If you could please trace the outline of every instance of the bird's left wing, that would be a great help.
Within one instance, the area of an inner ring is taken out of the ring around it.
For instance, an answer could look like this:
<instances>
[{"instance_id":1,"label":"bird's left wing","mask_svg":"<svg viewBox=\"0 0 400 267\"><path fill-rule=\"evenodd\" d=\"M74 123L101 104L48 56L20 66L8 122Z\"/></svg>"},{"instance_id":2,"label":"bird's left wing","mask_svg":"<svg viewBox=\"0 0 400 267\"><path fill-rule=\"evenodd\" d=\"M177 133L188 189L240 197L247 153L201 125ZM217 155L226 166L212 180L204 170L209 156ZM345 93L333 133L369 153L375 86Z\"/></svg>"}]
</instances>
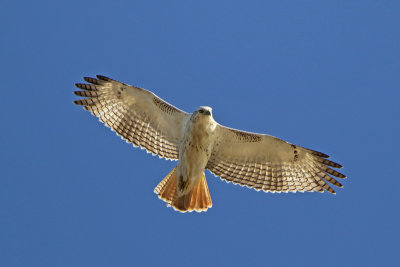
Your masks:
<instances>
[{"instance_id":1,"label":"bird's left wing","mask_svg":"<svg viewBox=\"0 0 400 267\"><path fill-rule=\"evenodd\" d=\"M167 159L178 160L178 147L182 134L184 124L189 118L189 114L167 103L153 93L147 90L122 83L98 74L97 79L86 77L83 79L88 83L77 83L76 86L83 90L74 92L77 96L86 97L86 98L74 101L75 104L85 106L83 107L101 120L105 125L109 127L125 140L131 143L135 146L139 146L151 153Z\"/></svg>"},{"instance_id":2,"label":"bird's left wing","mask_svg":"<svg viewBox=\"0 0 400 267\"><path fill-rule=\"evenodd\" d=\"M252 133L229 128L218 124L216 130L216 139L212 153L206 168L210 170L214 175L219 176L225 181L260 190L276 192L316 191L323 192L323 189L331 193L336 193L327 182L339 187L343 186L330 175L340 178L345 178L347 177L329 167L340 168L343 166L326 159L328 155L319 152L294 145L269 135Z\"/></svg>"}]
</instances>

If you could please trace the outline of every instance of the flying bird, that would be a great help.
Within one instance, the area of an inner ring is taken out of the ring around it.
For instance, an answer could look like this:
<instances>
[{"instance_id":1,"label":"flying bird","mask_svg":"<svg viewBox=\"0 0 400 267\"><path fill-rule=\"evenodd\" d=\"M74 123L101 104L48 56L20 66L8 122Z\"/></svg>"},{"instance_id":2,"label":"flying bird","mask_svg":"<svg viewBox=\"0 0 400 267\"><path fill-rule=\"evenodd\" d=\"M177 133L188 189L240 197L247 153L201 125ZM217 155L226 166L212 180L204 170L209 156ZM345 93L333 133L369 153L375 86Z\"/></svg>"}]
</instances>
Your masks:
<instances>
[{"instance_id":1,"label":"flying bird","mask_svg":"<svg viewBox=\"0 0 400 267\"><path fill-rule=\"evenodd\" d=\"M202 106L192 113L187 113L166 102L150 91L123 83L98 74L96 78L84 77L85 83L77 83L75 86L83 90L74 91L75 95L85 98L74 101L76 105L81 105L114 131L127 142L140 147L152 154L170 160L178 160L178 164L157 186L153 191L169 206L180 212L194 211L201 212L213 207L204 171L208 170L225 181L267 192L297 192L312 191L336 193L331 185L342 187L342 184L333 177L346 178L346 176L331 168L342 168L341 165L327 159L328 155L290 143L266 134L259 134L238 130L223 126L215 121L210 107Z\"/></svg>"}]
</instances>

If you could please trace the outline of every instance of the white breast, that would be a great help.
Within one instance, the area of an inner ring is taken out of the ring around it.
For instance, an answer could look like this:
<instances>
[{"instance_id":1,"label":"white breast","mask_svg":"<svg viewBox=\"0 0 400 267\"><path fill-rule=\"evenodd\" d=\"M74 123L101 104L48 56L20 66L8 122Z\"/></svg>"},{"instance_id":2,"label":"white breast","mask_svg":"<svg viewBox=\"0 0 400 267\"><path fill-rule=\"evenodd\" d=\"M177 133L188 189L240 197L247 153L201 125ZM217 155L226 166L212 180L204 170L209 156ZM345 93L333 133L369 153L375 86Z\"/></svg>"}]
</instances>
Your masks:
<instances>
[{"instance_id":1,"label":"white breast","mask_svg":"<svg viewBox=\"0 0 400 267\"><path fill-rule=\"evenodd\" d=\"M186 127L184 136L179 149L178 175L178 179L190 182L187 191L190 191L197 183L202 176L201 176L206 166L211 154L211 152L215 137L214 133L216 122L209 116L202 116L192 120L189 120Z\"/></svg>"}]
</instances>

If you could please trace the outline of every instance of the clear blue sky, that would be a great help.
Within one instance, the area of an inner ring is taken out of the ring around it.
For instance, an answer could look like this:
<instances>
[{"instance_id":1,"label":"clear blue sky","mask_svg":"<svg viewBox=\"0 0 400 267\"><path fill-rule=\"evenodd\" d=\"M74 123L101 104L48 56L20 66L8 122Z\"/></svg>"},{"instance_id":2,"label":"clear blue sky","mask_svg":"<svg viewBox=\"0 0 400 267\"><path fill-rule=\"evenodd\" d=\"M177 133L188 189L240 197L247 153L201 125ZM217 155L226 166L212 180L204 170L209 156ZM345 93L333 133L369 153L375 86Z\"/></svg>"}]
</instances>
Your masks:
<instances>
[{"instance_id":1,"label":"clear blue sky","mask_svg":"<svg viewBox=\"0 0 400 267\"><path fill-rule=\"evenodd\" d=\"M0 79L3 96L1 108L0 266L236 266L395 266L398 258L400 215L399 139L400 131L400 1L187 1L20 1L3 0L0 5ZM165 206L153 192L154 187L175 166L175 162L161 160L127 144L85 111L72 104L74 85L81 77L101 74L151 90L179 108L191 112L201 105L213 106L214 118L222 124L239 129L272 134L293 143L326 153L345 167L341 170L349 177L335 196L327 193L268 194L228 184L206 173L214 205L207 213L180 214Z\"/></svg>"}]
</instances>

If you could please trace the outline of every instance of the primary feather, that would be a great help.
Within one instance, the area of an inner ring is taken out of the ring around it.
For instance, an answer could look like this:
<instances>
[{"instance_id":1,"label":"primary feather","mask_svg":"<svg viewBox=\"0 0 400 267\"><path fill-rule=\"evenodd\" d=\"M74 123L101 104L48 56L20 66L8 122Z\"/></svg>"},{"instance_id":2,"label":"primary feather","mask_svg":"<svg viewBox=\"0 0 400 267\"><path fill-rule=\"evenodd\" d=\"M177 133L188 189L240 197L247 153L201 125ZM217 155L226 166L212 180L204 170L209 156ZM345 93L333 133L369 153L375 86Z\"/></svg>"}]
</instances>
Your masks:
<instances>
[{"instance_id":1,"label":"primary feather","mask_svg":"<svg viewBox=\"0 0 400 267\"><path fill-rule=\"evenodd\" d=\"M139 146L151 153L167 159L178 160L178 149L179 141L182 136L182 131L184 123L188 118L189 114L167 103L151 92L141 88L128 85L100 75L97 75L98 79L87 77L83 78L92 84L77 83L76 86L86 91L75 91L74 94L87 98L74 101L78 105L83 105L85 109L89 111L107 126L113 130L126 141L131 143L135 146Z\"/></svg>"}]
</instances>

